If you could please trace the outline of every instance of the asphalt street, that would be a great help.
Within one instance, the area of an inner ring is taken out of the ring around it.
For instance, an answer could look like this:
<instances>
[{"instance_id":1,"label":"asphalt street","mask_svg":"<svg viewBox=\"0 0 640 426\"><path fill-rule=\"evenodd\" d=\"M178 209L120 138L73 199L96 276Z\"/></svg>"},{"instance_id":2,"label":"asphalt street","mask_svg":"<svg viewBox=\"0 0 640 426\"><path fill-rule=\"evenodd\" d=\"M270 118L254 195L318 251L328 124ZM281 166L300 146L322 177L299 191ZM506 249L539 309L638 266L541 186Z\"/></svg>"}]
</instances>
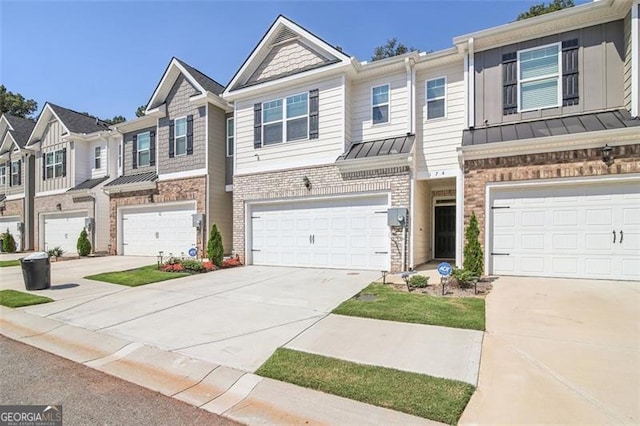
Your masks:
<instances>
[{"instance_id":1,"label":"asphalt street","mask_svg":"<svg viewBox=\"0 0 640 426\"><path fill-rule=\"evenodd\" d=\"M49 405L63 404L63 425L86 425L90 424L121 425L236 425L236 423L179 401L54 355L15 341L0 335L0 405L23 404Z\"/></svg>"}]
</instances>

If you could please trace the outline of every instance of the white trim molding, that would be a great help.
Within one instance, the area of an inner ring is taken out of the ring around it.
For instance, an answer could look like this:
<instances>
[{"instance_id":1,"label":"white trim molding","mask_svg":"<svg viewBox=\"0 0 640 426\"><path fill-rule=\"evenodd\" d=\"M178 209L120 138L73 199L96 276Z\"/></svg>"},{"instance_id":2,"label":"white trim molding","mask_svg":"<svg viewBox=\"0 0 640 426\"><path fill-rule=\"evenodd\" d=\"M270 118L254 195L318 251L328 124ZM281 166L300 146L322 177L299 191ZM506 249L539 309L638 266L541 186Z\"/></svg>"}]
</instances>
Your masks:
<instances>
[{"instance_id":1,"label":"white trim molding","mask_svg":"<svg viewBox=\"0 0 640 426\"><path fill-rule=\"evenodd\" d=\"M203 168L199 169L189 170L179 172L167 173L158 175L158 181L163 181L181 179L194 177L198 177L207 175L207 168Z\"/></svg>"}]
</instances>

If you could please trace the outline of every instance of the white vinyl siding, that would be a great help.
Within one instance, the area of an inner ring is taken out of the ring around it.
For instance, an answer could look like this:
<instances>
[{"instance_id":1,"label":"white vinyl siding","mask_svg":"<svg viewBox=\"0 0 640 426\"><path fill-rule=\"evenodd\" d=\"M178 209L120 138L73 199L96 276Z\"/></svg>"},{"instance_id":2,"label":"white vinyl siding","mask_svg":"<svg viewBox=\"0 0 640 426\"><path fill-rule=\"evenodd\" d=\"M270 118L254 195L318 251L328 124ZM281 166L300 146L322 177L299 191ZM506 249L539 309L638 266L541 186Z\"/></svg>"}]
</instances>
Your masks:
<instances>
[{"instance_id":1,"label":"white vinyl siding","mask_svg":"<svg viewBox=\"0 0 640 426\"><path fill-rule=\"evenodd\" d=\"M352 98L351 103L351 142L365 141L405 135L407 133L408 119L407 90L407 82L406 73L402 72L374 80L368 80L353 83L351 87ZM372 119L372 87L382 86L389 84L389 123L374 125Z\"/></svg>"},{"instance_id":2,"label":"white vinyl siding","mask_svg":"<svg viewBox=\"0 0 640 426\"><path fill-rule=\"evenodd\" d=\"M150 165L150 132L145 132L137 135L137 167L143 167Z\"/></svg>"},{"instance_id":3,"label":"white vinyl siding","mask_svg":"<svg viewBox=\"0 0 640 426\"><path fill-rule=\"evenodd\" d=\"M560 106L562 101L561 62L561 43L557 43L549 45L518 51L518 111L527 111Z\"/></svg>"},{"instance_id":4,"label":"white vinyl siding","mask_svg":"<svg viewBox=\"0 0 640 426\"><path fill-rule=\"evenodd\" d=\"M94 169L101 169L102 165L101 160L102 162L102 150L100 146L96 146L94 149Z\"/></svg>"},{"instance_id":5,"label":"white vinyl siding","mask_svg":"<svg viewBox=\"0 0 640 426\"><path fill-rule=\"evenodd\" d=\"M260 98L254 98L236 101L236 132L235 136L236 150L236 165L235 174L239 175L269 171L334 163L337 157L343 153L344 145L344 97L340 77L290 88L290 90L268 94ZM303 140L266 146L258 149L254 149L254 104L263 102L269 99L283 99L297 94L306 93L314 89L319 89L319 138Z\"/></svg>"},{"instance_id":6,"label":"white vinyl siding","mask_svg":"<svg viewBox=\"0 0 640 426\"><path fill-rule=\"evenodd\" d=\"M6 166L0 166L0 189L4 190L4 188L7 184L7 174L8 172Z\"/></svg>"},{"instance_id":7,"label":"white vinyl siding","mask_svg":"<svg viewBox=\"0 0 640 426\"><path fill-rule=\"evenodd\" d=\"M418 72L416 78L416 98L417 102L416 109L416 168L420 174L429 173L428 177L441 177L443 171L451 171L458 168L458 162L456 149L461 145L462 133L465 124L464 97L464 82L462 62L431 70ZM427 120L426 89L426 81L443 76L446 76L446 118L434 120Z\"/></svg>"},{"instance_id":8,"label":"white vinyl siding","mask_svg":"<svg viewBox=\"0 0 640 426\"><path fill-rule=\"evenodd\" d=\"M426 91L427 119L443 118L446 117L446 77L442 77L426 81Z\"/></svg>"}]
</instances>

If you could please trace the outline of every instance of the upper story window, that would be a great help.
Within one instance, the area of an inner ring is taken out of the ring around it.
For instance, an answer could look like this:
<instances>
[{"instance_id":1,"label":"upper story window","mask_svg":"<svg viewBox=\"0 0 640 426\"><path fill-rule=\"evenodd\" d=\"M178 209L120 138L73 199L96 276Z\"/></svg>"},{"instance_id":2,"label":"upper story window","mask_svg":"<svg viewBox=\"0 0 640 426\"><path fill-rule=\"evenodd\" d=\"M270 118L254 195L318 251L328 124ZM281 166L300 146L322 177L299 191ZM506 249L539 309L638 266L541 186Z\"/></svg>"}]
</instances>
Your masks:
<instances>
[{"instance_id":1,"label":"upper story window","mask_svg":"<svg viewBox=\"0 0 640 426\"><path fill-rule=\"evenodd\" d=\"M150 132L145 132L137 135L137 166L142 167L150 165Z\"/></svg>"},{"instance_id":2,"label":"upper story window","mask_svg":"<svg viewBox=\"0 0 640 426\"><path fill-rule=\"evenodd\" d=\"M7 182L7 167L5 166L0 166L0 187L2 187L6 186Z\"/></svg>"},{"instance_id":3,"label":"upper story window","mask_svg":"<svg viewBox=\"0 0 640 426\"><path fill-rule=\"evenodd\" d=\"M45 154L45 179L49 179L56 178L64 176L65 149L49 152Z\"/></svg>"},{"instance_id":4,"label":"upper story window","mask_svg":"<svg viewBox=\"0 0 640 426\"><path fill-rule=\"evenodd\" d=\"M186 154L187 150L187 118L183 117L175 120L174 132L175 150L175 155L182 155Z\"/></svg>"},{"instance_id":5,"label":"upper story window","mask_svg":"<svg viewBox=\"0 0 640 426\"><path fill-rule=\"evenodd\" d=\"M561 60L560 43L518 51L517 57L518 63L518 111L536 110L544 108L557 107L562 104Z\"/></svg>"},{"instance_id":6,"label":"upper story window","mask_svg":"<svg viewBox=\"0 0 640 426\"><path fill-rule=\"evenodd\" d=\"M372 124L380 124L389 122L389 85L388 84L384 85L378 86L372 88Z\"/></svg>"},{"instance_id":7,"label":"upper story window","mask_svg":"<svg viewBox=\"0 0 640 426\"><path fill-rule=\"evenodd\" d=\"M234 148L234 118L227 118L226 139L226 153L227 157L233 156Z\"/></svg>"},{"instance_id":8,"label":"upper story window","mask_svg":"<svg viewBox=\"0 0 640 426\"><path fill-rule=\"evenodd\" d=\"M263 145L268 145L280 143L284 141L293 141L307 139L309 136L309 97L308 93L304 93L285 98L262 103L262 134Z\"/></svg>"},{"instance_id":9,"label":"upper story window","mask_svg":"<svg viewBox=\"0 0 640 426\"><path fill-rule=\"evenodd\" d=\"M117 161L118 169L122 169L122 143L118 144L118 154Z\"/></svg>"},{"instance_id":10,"label":"upper story window","mask_svg":"<svg viewBox=\"0 0 640 426\"><path fill-rule=\"evenodd\" d=\"M427 114L426 118L429 119L442 118L446 116L446 77L441 77L435 79L427 80L426 85L426 96Z\"/></svg>"},{"instance_id":11,"label":"upper story window","mask_svg":"<svg viewBox=\"0 0 640 426\"><path fill-rule=\"evenodd\" d=\"M96 146L94 152L94 168L97 169L101 169L101 153L102 151L100 146Z\"/></svg>"},{"instance_id":12,"label":"upper story window","mask_svg":"<svg viewBox=\"0 0 640 426\"><path fill-rule=\"evenodd\" d=\"M11 186L20 185L21 183L21 161L19 160L11 163Z\"/></svg>"}]
</instances>

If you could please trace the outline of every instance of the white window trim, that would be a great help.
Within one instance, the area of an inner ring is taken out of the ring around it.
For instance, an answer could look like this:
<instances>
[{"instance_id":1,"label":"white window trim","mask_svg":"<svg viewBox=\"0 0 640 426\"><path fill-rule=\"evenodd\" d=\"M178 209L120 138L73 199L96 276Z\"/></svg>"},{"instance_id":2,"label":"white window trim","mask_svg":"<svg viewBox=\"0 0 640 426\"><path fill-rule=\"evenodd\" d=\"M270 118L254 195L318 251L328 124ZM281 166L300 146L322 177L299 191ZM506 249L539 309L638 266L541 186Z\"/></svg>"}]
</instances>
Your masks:
<instances>
[{"instance_id":1,"label":"white window trim","mask_svg":"<svg viewBox=\"0 0 640 426\"><path fill-rule=\"evenodd\" d=\"M63 177L62 169L62 165L64 162L64 155L63 153L62 160L58 163L56 160L56 153L60 151L64 153L64 151L63 149L58 149L60 150L49 151L45 153L44 152L43 161L45 161L45 180L58 178ZM46 160L48 155L52 155L53 159L51 165L46 165ZM61 173L58 177L56 174L56 168L57 164L61 166ZM51 177L47 177L47 170L50 166L52 168L52 172Z\"/></svg>"},{"instance_id":2,"label":"white window trim","mask_svg":"<svg viewBox=\"0 0 640 426\"><path fill-rule=\"evenodd\" d=\"M226 119L226 154L227 157L231 157L234 155L233 152L230 152L229 147L229 140L232 139L234 140L234 148L235 146L235 124L234 117L230 117ZM229 136L229 122L233 120L233 132L232 136Z\"/></svg>"},{"instance_id":3,"label":"white window trim","mask_svg":"<svg viewBox=\"0 0 640 426\"><path fill-rule=\"evenodd\" d=\"M94 148L94 170L101 170L102 168L102 148L101 146L97 146L95 147ZM97 162L99 162L99 167L96 167ZM99 152L99 156L95 154Z\"/></svg>"},{"instance_id":4,"label":"white window trim","mask_svg":"<svg viewBox=\"0 0 640 426\"><path fill-rule=\"evenodd\" d=\"M562 95L563 91L562 84L562 43L560 42L549 44L521 50L517 51L517 98L518 112L536 111L549 108L556 108L562 106ZM557 47L558 53L558 74L550 74L522 80L520 78L520 67L521 59L520 61L521 54L530 51L544 49L553 46ZM552 78L557 76L558 82L557 104L551 105L540 108L521 109L521 84L524 83Z\"/></svg>"},{"instance_id":5,"label":"white window trim","mask_svg":"<svg viewBox=\"0 0 640 426\"><path fill-rule=\"evenodd\" d=\"M174 119L174 157L182 156L187 154L187 147L188 121L187 116L184 116ZM184 153L179 154L177 148L178 147L177 140L178 139L177 132L177 121L184 119L185 121L185 132L184 136L179 136L184 138L185 141L184 148L185 146Z\"/></svg>"},{"instance_id":6,"label":"white window trim","mask_svg":"<svg viewBox=\"0 0 640 426\"><path fill-rule=\"evenodd\" d=\"M10 181L10 186L19 186L19 184L14 184L14 178L13 180L14 175L20 178L21 178L20 173L20 168L18 168L18 172L14 173L13 168L14 164L18 164L20 161L21 160L17 160L15 161L11 161L10 166L11 167L10 171L10 175L9 177ZM22 183L21 181L20 186Z\"/></svg>"},{"instance_id":7,"label":"white window trim","mask_svg":"<svg viewBox=\"0 0 640 426\"><path fill-rule=\"evenodd\" d=\"M262 102L262 108L261 112L262 116L261 125L261 137L262 147L266 147L275 146L286 143L295 143L309 140L310 124L310 105L309 92L301 92L278 98L277 98ZM292 120L306 117L307 121L307 133L305 138L301 138L289 141L287 139L287 128L286 124L290 120L287 116L287 107L286 103L287 99L292 97L306 95L307 97L307 108L306 115L302 115L291 118ZM273 124L282 122L282 140L281 142L266 144L264 142L264 128L265 124ZM271 121L267 123L264 120L264 104L271 102L277 101L282 100L282 119Z\"/></svg>"},{"instance_id":8,"label":"white window trim","mask_svg":"<svg viewBox=\"0 0 640 426\"><path fill-rule=\"evenodd\" d=\"M150 132L148 131L146 132L139 133L136 135L137 137L136 141L137 139L136 156L137 156L136 163L137 167L149 167L151 162L150 154L151 142ZM139 149L139 140L141 135L145 135L146 134L150 135L149 136L149 147L143 150ZM140 161L140 152L149 152L149 159L148 164L146 164L142 165Z\"/></svg>"},{"instance_id":9,"label":"white window trim","mask_svg":"<svg viewBox=\"0 0 640 426\"><path fill-rule=\"evenodd\" d=\"M391 123L391 109L390 105L391 101L391 83L382 83L384 84L379 84L371 87L370 96L370 118L372 126L382 126L387 125ZM383 103L374 105L373 100L373 90L377 88L387 86L388 90L388 98L386 103ZM373 111L374 107L379 106L384 106L388 106L388 112L387 121L378 123L374 123Z\"/></svg>"},{"instance_id":10,"label":"white window trim","mask_svg":"<svg viewBox=\"0 0 640 426\"><path fill-rule=\"evenodd\" d=\"M447 76L438 77L426 80L425 85L425 115L427 120L432 121L432 120L445 119L447 118L447 97L448 93L447 80ZM444 95L430 99L429 100L428 93L428 83L432 81L439 80L444 79ZM442 100L440 99L444 100L444 115L440 117L429 118L428 113L428 102L433 101Z\"/></svg>"},{"instance_id":11,"label":"white window trim","mask_svg":"<svg viewBox=\"0 0 640 426\"><path fill-rule=\"evenodd\" d=\"M0 166L0 187L5 187L7 184L7 173L6 166L4 165L2 166Z\"/></svg>"}]
</instances>

